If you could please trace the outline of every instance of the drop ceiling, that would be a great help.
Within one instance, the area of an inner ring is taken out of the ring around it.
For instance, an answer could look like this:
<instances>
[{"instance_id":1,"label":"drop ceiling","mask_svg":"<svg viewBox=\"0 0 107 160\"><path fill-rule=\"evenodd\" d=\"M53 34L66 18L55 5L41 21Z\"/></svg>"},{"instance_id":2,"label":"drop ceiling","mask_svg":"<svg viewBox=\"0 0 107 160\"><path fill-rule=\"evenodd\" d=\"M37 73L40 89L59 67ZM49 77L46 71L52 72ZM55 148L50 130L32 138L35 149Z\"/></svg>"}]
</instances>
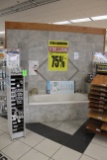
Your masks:
<instances>
[{"instance_id":1,"label":"drop ceiling","mask_svg":"<svg viewBox=\"0 0 107 160\"><path fill-rule=\"evenodd\" d=\"M107 0L60 0L55 2L43 5L30 9L20 12L14 13L9 15L1 16L0 19L0 31L3 31L5 27L5 21L25 22L46 23L53 23L63 21L67 21L75 19L92 17L96 16L107 15ZM100 21L82 22L84 23L68 24L71 25L75 25L92 27L103 28L107 28L107 20L98 20ZM0 0L0 10L4 9L23 2L28 1L26 0Z\"/></svg>"}]
</instances>

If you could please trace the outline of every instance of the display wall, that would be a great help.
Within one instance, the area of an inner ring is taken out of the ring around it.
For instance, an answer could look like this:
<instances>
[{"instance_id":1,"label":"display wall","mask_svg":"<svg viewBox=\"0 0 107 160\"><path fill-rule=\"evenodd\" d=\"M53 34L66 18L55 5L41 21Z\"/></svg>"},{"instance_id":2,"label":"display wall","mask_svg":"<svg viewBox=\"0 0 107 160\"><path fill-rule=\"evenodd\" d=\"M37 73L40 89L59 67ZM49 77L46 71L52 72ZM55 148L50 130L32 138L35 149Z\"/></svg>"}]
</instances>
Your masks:
<instances>
[{"instance_id":1,"label":"display wall","mask_svg":"<svg viewBox=\"0 0 107 160\"><path fill-rule=\"evenodd\" d=\"M28 70L28 75L25 80L28 85L28 90L32 95L32 90L36 94L46 94L46 82L47 80L54 81L67 81L71 80L75 81L75 91L79 91L84 92L84 82L87 75L87 74L92 73L92 52L102 52L104 51L106 30L104 29L90 28L84 27L66 26L52 25L44 24L26 23L10 22L6 22L5 27L6 25L6 47L9 48L20 48L21 50L21 65L23 68ZM48 68L48 41L51 41L49 40L68 41L69 45L68 58L68 70L66 71L49 71ZM29 64L34 62L39 65L38 72L35 72L35 75L31 75L29 71Z\"/></svg>"}]
</instances>

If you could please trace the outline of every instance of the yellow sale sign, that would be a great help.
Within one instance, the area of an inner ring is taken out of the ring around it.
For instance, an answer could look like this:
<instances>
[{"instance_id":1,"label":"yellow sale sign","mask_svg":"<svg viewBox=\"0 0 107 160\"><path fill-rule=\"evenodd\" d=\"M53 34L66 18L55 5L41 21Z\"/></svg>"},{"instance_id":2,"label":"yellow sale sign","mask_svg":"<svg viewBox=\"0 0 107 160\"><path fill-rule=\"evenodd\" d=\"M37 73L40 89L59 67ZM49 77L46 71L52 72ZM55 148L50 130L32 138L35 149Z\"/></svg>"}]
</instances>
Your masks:
<instances>
[{"instance_id":1,"label":"yellow sale sign","mask_svg":"<svg viewBox=\"0 0 107 160\"><path fill-rule=\"evenodd\" d=\"M68 42L66 41L52 41L52 40L48 42L48 70L53 71L67 71L68 67Z\"/></svg>"}]
</instances>

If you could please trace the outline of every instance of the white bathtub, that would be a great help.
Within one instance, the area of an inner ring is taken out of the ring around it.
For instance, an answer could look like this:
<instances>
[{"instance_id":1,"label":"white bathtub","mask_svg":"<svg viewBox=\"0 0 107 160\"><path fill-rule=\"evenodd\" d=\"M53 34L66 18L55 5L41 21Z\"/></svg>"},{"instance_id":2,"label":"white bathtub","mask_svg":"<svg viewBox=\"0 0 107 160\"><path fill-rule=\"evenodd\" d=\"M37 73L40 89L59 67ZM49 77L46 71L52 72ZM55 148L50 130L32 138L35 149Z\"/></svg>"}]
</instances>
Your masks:
<instances>
[{"instance_id":1,"label":"white bathtub","mask_svg":"<svg viewBox=\"0 0 107 160\"><path fill-rule=\"evenodd\" d=\"M86 103L90 102L88 100L87 94L77 93L74 93L70 94L62 94L64 95L58 94L54 94L38 95L34 95L29 97L29 105L40 105L55 104L68 104L73 103L71 104L80 103Z\"/></svg>"},{"instance_id":2,"label":"white bathtub","mask_svg":"<svg viewBox=\"0 0 107 160\"><path fill-rule=\"evenodd\" d=\"M63 121L75 119L83 119L88 117L88 98L86 94L79 93L75 93L73 94L67 94L59 95L61 94L55 95L57 94L38 95L30 96L29 99L29 104L27 100L26 102L26 122L41 122Z\"/></svg>"}]
</instances>

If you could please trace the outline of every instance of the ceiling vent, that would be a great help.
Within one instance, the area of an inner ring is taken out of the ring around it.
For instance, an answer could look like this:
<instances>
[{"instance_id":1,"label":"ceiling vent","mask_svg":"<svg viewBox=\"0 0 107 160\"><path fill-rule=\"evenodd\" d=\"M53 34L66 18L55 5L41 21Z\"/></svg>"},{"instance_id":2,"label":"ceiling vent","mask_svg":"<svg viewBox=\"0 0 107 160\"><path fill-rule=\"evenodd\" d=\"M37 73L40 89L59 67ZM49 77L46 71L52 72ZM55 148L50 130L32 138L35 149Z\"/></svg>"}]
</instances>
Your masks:
<instances>
[{"instance_id":1,"label":"ceiling vent","mask_svg":"<svg viewBox=\"0 0 107 160\"><path fill-rule=\"evenodd\" d=\"M7 8L0 10L0 17L7 15L12 14L26 10L37 7L43 5L44 5L55 2L59 1L61 0L27 0L27 1L20 3L17 4Z\"/></svg>"}]
</instances>

